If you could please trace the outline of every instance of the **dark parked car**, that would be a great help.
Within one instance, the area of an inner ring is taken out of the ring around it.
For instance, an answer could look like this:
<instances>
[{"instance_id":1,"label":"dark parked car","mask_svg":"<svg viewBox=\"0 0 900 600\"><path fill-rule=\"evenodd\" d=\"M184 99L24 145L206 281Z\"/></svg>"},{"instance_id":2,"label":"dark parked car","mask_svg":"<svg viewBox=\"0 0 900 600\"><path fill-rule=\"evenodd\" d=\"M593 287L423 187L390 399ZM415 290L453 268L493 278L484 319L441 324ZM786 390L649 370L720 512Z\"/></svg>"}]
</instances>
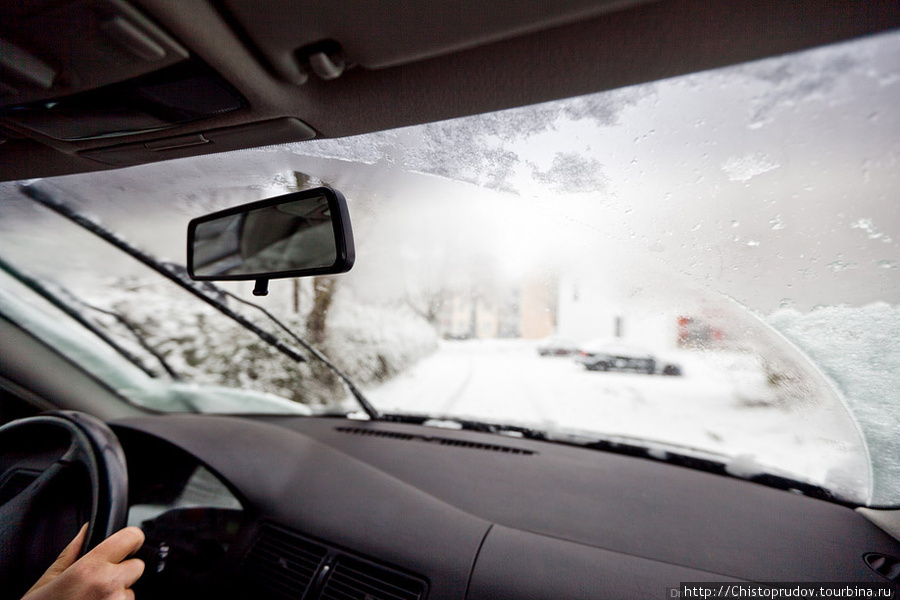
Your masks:
<instances>
[{"instance_id":1,"label":"dark parked car","mask_svg":"<svg viewBox=\"0 0 900 600\"><path fill-rule=\"evenodd\" d=\"M585 366L586 370L597 371L612 371L635 372L649 374L655 373L657 362L654 355L640 348L619 341L601 340L593 340L580 346L576 360Z\"/></svg>"}]
</instances>

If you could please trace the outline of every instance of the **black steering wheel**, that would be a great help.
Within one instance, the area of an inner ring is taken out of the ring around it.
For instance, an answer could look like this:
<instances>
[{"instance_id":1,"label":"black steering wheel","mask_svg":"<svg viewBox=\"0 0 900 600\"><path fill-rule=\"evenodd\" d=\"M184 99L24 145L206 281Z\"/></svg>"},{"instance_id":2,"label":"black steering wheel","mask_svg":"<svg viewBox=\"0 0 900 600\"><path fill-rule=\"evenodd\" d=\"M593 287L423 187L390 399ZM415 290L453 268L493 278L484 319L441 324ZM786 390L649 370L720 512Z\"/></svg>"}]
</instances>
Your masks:
<instances>
[{"instance_id":1,"label":"black steering wheel","mask_svg":"<svg viewBox=\"0 0 900 600\"><path fill-rule=\"evenodd\" d=\"M125 526L128 500L127 468L123 451L114 433L100 420L84 413L61 411L18 420L0 427L0 599L19 598L35 583L84 523L89 523L82 555L113 533Z\"/></svg>"}]
</instances>

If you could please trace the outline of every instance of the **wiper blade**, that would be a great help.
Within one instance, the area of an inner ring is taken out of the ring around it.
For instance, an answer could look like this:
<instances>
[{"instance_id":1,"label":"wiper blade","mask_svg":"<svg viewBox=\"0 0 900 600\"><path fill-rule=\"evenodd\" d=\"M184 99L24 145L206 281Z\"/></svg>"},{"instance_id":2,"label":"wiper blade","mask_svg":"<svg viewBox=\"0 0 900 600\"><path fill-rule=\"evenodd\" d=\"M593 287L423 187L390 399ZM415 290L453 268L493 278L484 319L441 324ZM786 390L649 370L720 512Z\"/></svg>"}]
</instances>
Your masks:
<instances>
[{"instance_id":1,"label":"wiper blade","mask_svg":"<svg viewBox=\"0 0 900 600\"><path fill-rule=\"evenodd\" d=\"M298 335L268 310L260 305L242 298L228 291L212 285L218 292L237 301L260 311L295 341L329 369L345 384L362 408L373 421L380 418L379 413L347 375L329 360L326 356L305 340Z\"/></svg>"},{"instance_id":2,"label":"wiper blade","mask_svg":"<svg viewBox=\"0 0 900 600\"><path fill-rule=\"evenodd\" d=\"M431 422L449 422L459 426L463 430L518 437L541 441L553 441L552 436L545 431L521 426L485 422L446 416L418 415L391 413L379 415L383 421L422 425Z\"/></svg>"},{"instance_id":3,"label":"wiper blade","mask_svg":"<svg viewBox=\"0 0 900 600\"><path fill-rule=\"evenodd\" d=\"M785 476L768 473L761 473L745 476L737 475L729 471L727 458L710 458L674 451L667 446L665 450L618 439L607 439L557 432L549 432L520 426L483 422L444 416L387 413L380 416L382 421L421 425L444 422L452 423L464 430L501 435L513 435L527 439L554 443L658 461L711 473L744 480L818 499L853 507L854 503L843 500L822 486Z\"/></svg>"},{"instance_id":4,"label":"wiper blade","mask_svg":"<svg viewBox=\"0 0 900 600\"><path fill-rule=\"evenodd\" d=\"M678 451L670 447L664 449L654 448L628 441L609 439L596 439L586 440L579 436L563 434L560 438L554 435L552 441L592 449L654 460L715 474L736 478L795 493L848 506L855 506L850 502L845 501L824 487L784 475L768 473L757 473L749 475L741 475L729 470L729 459L725 457L705 457Z\"/></svg>"},{"instance_id":5,"label":"wiper blade","mask_svg":"<svg viewBox=\"0 0 900 600\"><path fill-rule=\"evenodd\" d=\"M88 303L80 299L76 300L86 308L112 317L130 332L141 347L155 358L170 377L174 380L181 380L180 375L170 366L166 360L146 339L136 326L129 321L125 316L116 311L102 308Z\"/></svg>"},{"instance_id":6,"label":"wiper blade","mask_svg":"<svg viewBox=\"0 0 900 600\"><path fill-rule=\"evenodd\" d=\"M2 259L0 259L0 269L36 293L98 337L118 353L151 377L157 377L156 373L148 367L136 356L119 344L100 327L88 319L78 310L69 303L61 298L38 280L23 273Z\"/></svg>"}]
</instances>

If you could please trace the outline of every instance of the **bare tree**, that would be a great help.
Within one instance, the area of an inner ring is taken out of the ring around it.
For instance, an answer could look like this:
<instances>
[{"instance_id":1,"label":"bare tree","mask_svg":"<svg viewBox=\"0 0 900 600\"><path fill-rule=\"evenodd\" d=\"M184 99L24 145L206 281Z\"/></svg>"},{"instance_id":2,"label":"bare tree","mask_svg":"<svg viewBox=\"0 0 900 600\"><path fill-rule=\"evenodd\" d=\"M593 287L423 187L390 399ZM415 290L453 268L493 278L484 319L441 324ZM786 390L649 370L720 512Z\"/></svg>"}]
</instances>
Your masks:
<instances>
[{"instance_id":1,"label":"bare tree","mask_svg":"<svg viewBox=\"0 0 900 600\"><path fill-rule=\"evenodd\" d=\"M312 343L323 344L327 336L327 322L328 312L333 301L337 285L337 279L331 276L319 276L314 279L314 293L313 306L306 318L306 325L308 334Z\"/></svg>"}]
</instances>

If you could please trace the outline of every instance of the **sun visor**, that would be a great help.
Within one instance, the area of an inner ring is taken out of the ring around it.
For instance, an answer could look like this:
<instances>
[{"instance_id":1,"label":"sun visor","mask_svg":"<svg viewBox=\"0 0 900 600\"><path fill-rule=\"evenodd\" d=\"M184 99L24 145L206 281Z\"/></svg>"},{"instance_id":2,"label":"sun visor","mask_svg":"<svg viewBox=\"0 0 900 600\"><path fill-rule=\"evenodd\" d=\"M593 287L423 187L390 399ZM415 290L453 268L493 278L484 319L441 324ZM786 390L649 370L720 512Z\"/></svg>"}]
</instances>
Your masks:
<instances>
[{"instance_id":1,"label":"sun visor","mask_svg":"<svg viewBox=\"0 0 900 600\"><path fill-rule=\"evenodd\" d=\"M302 85L312 73L327 81L343 70L343 65L373 69L386 68L449 54L486 43L513 37L636 5L645 4L653 0L567 0L552 2L541 0L497 0L480 4L441 0L426 2L407 2L403 0L387 0L373 2L266 0L247 2L223 0L222 4L245 35L283 80Z\"/></svg>"}]
</instances>

